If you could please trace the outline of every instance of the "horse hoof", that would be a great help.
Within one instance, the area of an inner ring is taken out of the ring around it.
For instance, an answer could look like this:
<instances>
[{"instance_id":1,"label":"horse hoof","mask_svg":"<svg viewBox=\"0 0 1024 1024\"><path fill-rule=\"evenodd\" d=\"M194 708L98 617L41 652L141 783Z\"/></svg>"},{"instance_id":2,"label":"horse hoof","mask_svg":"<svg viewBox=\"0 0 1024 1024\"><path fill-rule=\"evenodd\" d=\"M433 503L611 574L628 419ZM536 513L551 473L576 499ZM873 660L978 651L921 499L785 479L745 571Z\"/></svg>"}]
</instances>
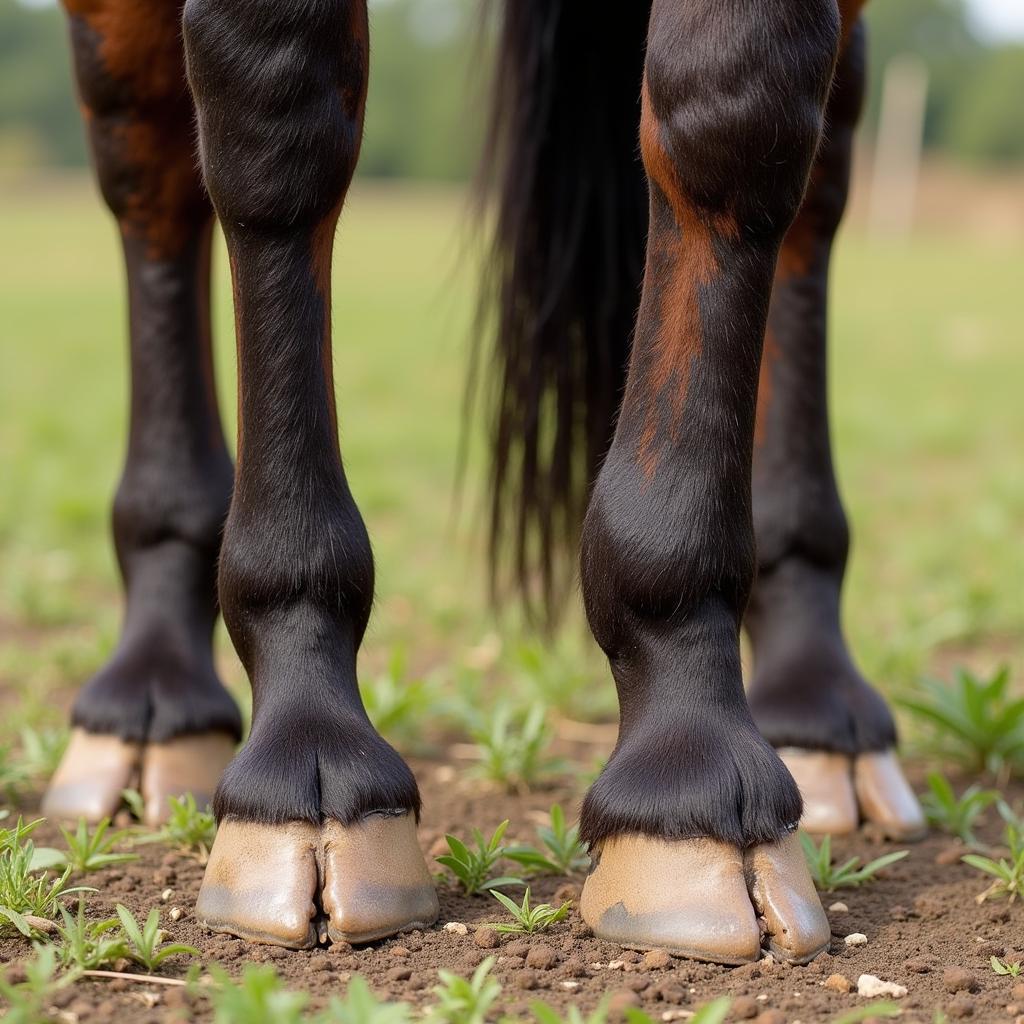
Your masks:
<instances>
[{"instance_id":1,"label":"horse hoof","mask_svg":"<svg viewBox=\"0 0 1024 1024\"><path fill-rule=\"evenodd\" d=\"M200 809L210 805L219 779L234 755L236 743L227 733L210 732L197 735L178 737L166 742L147 744L143 753L140 788L144 799L144 820L147 825L161 825L170 815L169 798L191 793Z\"/></svg>"},{"instance_id":2,"label":"horse hoof","mask_svg":"<svg viewBox=\"0 0 1024 1024\"><path fill-rule=\"evenodd\" d=\"M584 920L599 938L633 948L660 948L691 958L732 965L752 962L760 956L760 932L744 879L742 853L735 846L709 839L665 840L641 834L626 834L605 840L595 850L592 869L585 883L579 906Z\"/></svg>"},{"instance_id":3,"label":"horse hoof","mask_svg":"<svg viewBox=\"0 0 1024 1024\"><path fill-rule=\"evenodd\" d=\"M779 754L796 781L804 801L804 812L800 826L808 832L817 835L841 835L855 831L862 819L875 826L888 838L899 841L912 841L922 838L928 830L921 809L901 770L894 751L861 753L852 758L843 754L785 747Z\"/></svg>"},{"instance_id":4,"label":"horse hoof","mask_svg":"<svg viewBox=\"0 0 1024 1024\"><path fill-rule=\"evenodd\" d=\"M89 733L79 727L72 731L67 748L43 798L41 810L46 817L71 821L82 819L92 822L114 815L122 804L122 791L135 784L142 758L142 745L124 741L114 736Z\"/></svg>"},{"instance_id":5,"label":"horse hoof","mask_svg":"<svg viewBox=\"0 0 1024 1024\"><path fill-rule=\"evenodd\" d=\"M329 941L368 942L411 929L427 927L436 920L439 910L436 893L416 838L415 820L411 812L399 815L373 814L349 826L330 820L321 827L302 822L269 825L228 818L222 823L213 846L196 907L197 921L212 930L232 934L243 939L301 949Z\"/></svg>"}]
</instances>

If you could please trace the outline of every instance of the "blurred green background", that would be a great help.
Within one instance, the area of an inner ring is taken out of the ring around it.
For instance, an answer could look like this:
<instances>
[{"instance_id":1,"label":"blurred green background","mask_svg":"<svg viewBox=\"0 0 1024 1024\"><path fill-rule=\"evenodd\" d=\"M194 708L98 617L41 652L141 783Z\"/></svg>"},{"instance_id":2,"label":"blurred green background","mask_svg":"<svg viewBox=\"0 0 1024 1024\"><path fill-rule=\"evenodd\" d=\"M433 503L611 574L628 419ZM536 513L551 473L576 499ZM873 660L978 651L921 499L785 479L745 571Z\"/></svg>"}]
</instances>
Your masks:
<instances>
[{"instance_id":1,"label":"blurred green background","mask_svg":"<svg viewBox=\"0 0 1024 1024\"><path fill-rule=\"evenodd\" d=\"M874 87L863 139L873 140L880 75L891 56L910 51L925 61L931 77L924 133L927 158L919 179L912 231L891 238L868 231L869 184L861 172L835 264L831 379L838 469L855 534L844 612L853 646L866 672L890 692L910 686L923 673L946 675L960 662L984 672L1007 660L1024 679L1024 337L1020 315L1024 265L1024 46L983 28L957 0L873 0ZM479 145L487 62L474 45L477 4L455 0L391 0L372 5L372 79L361 171L341 221L335 275L335 361L344 450L352 486L371 531L379 566L377 611L363 653L365 678L383 672L396 650L404 651L408 672L454 688L476 686L476 701L542 699L574 717L606 718L614 714L614 690L577 614L545 652L513 611L496 619L484 600L478 435L474 431L469 484L460 504L454 500L455 463L477 254L469 236L464 186ZM115 232L86 172L59 11L0 0L0 596L0 705L10 722L61 719L70 693L112 651L120 614L119 588L108 532L109 504L122 459L127 405L123 289ZM233 430L234 366L230 296L222 251L217 253L215 286L219 381L228 430ZM217 648L225 676L244 694L244 679L224 635Z\"/></svg>"}]
</instances>

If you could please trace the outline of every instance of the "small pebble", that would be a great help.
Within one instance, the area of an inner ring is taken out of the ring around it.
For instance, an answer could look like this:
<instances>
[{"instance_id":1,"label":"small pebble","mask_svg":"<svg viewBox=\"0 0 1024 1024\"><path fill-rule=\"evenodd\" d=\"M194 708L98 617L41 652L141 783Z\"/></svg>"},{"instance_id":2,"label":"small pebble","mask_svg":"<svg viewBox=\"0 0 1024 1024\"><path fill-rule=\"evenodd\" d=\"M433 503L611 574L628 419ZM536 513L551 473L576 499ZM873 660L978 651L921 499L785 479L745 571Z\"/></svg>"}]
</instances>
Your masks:
<instances>
[{"instance_id":1,"label":"small pebble","mask_svg":"<svg viewBox=\"0 0 1024 1024\"><path fill-rule=\"evenodd\" d=\"M846 903L839 901L833 903L828 907L828 911L834 913L848 913L849 909Z\"/></svg>"},{"instance_id":2,"label":"small pebble","mask_svg":"<svg viewBox=\"0 0 1024 1024\"><path fill-rule=\"evenodd\" d=\"M325 957L313 957L307 962L304 969L306 973L314 974L315 973L323 973L329 971L331 966L329 960ZM396 968L398 971L400 968Z\"/></svg>"},{"instance_id":3,"label":"small pebble","mask_svg":"<svg viewBox=\"0 0 1024 1024\"><path fill-rule=\"evenodd\" d=\"M562 964L562 972L563 976L571 978L585 977L587 974L586 964L577 956L571 956Z\"/></svg>"},{"instance_id":4,"label":"small pebble","mask_svg":"<svg viewBox=\"0 0 1024 1024\"><path fill-rule=\"evenodd\" d=\"M855 932L845 936L844 942L849 947L853 947L866 945L868 941L867 936L862 933Z\"/></svg>"},{"instance_id":5,"label":"small pebble","mask_svg":"<svg viewBox=\"0 0 1024 1024\"><path fill-rule=\"evenodd\" d=\"M402 957L402 958L410 956L410 949L400 945L396 945L389 948L388 952L390 956L395 957Z\"/></svg>"},{"instance_id":6,"label":"small pebble","mask_svg":"<svg viewBox=\"0 0 1024 1024\"><path fill-rule=\"evenodd\" d=\"M997 942L989 940L979 940L976 950L977 954L987 959L993 956L1002 957L1005 953L1005 946Z\"/></svg>"},{"instance_id":7,"label":"small pebble","mask_svg":"<svg viewBox=\"0 0 1024 1024\"><path fill-rule=\"evenodd\" d=\"M169 911L169 916L171 920L176 922L182 918L183 912L180 907L174 906Z\"/></svg>"},{"instance_id":8,"label":"small pebble","mask_svg":"<svg viewBox=\"0 0 1024 1024\"><path fill-rule=\"evenodd\" d=\"M385 976L388 981L395 982L406 981L410 979L412 975L411 968L403 966L398 966L390 969L386 972Z\"/></svg>"},{"instance_id":9,"label":"small pebble","mask_svg":"<svg viewBox=\"0 0 1024 1024\"><path fill-rule=\"evenodd\" d=\"M531 947L529 941L524 939L520 939L510 943L504 948L507 955L515 957L521 957L525 958L529 952Z\"/></svg>"},{"instance_id":10,"label":"small pebble","mask_svg":"<svg viewBox=\"0 0 1024 1024\"><path fill-rule=\"evenodd\" d=\"M570 991L579 988L579 982L574 980L565 980L560 983L562 988Z\"/></svg>"},{"instance_id":11,"label":"small pebble","mask_svg":"<svg viewBox=\"0 0 1024 1024\"><path fill-rule=\"evenodd\" d=\"M648 951L644 954L643 961L644 966L649 969L663 969L669 966L671 962L671 958L667 951L660 949L653 949Z\"/></svg>"},{"instance_id":12,"label":"small pebble","mask_svg":"<svg viewBox=\"0 0 1024 1024\"><path fill-rule=\"evenodd\" d=\"M540 970L547 970L552 968L558 961L558 955L552 947L544 944L538 944L531 947L526 957L526 965L528 967Z\"/></svg>"},{"instance_id":13,"label":"small pebble","mask_svg":"<svg viewBox=\"0 0 1024 1024\"><path fill-rule=\"evenodd\" d=\"M161 901L166 903L170 900L173 895L173 888L165 888L162 892L160 897Z\"/></svg>"},{"instance_id":14,"label":"small pebble","mask_svg":"<svg viewBox=\"0 0 1024 1024\"><path fill-rule=\"evenodd\" d=\"M468 929L467 925L461 922L451 921L444 924L444 931L463 936L468 935Z\"/></svg>"},{"instance_id":15,"label":"small pebble","mask_svg":"<svg viewBox=\"0 0 1024 1024\"><path fill-rule=\"evenodd\" d=\"M485 957L484 953L476 949L467 949L459 958L458 963L462 966L474 968L480 964Z\"/></svg>"},{"instance_id":16,"label":"small pebble","mask_svg":"<svg viewBox=\"0 0 1024 1024\"><path fill-rule=\"evenodd\" d=\"M977 987L977 979L971 971L965 968L953 966L944 968L943 975L943 985L947 992L952 993L974 991Z\"/></svg>"},{"instance_id":17,"label":"small pebble","mask_svg":"<svg viewBox=\"0 0 1024 1024\"><path fill-rule=\"evenodd\" d=\"M824 983L824 987L836 992L845 994L853 991L853 984L848 978L841 974L835 973L830 976Z\"/></svg>"},{"instance_id":18,"label":"small pebble","mask_svg":"<svg viewBox=\"0 0 1024 1024\"><path fill-rule=\"evenodd\" d=\"M500 944L500 934L493 928L485 926L477 929L473 940L476 946L485 949L496 949Z\"/></svg>"},{"instance_id":19,"label":"small pebble","mask_svg":"<svg viewBox=\"0 0 1024 1024\"><path fill-rule=\"evenodd\" d=\"M924 957L914 957L906 961L904 965L905 969L913 973L920 974L925 974L930 972L933 966L932 962L928 959Z\"/></svg>"},{"instance_id":20,"label":"small pebble","mask_svg":"<svg viewBox=\"0 0 1024 1024\"><path fill-rule=\"evenodd\" d=\"M871 998L877 998L890 996L894 998L902 998L907 995L907 988L892 982L884 981L875 976L868 974L863 974L858 978L857 989L859 996Z\"/></svg>"},{"instance_id":21,"label":"small pebble","mask_svg":"<svg viewBox=\"0 0 1024 1024\"><path fill-rule=\"evenodd\" d=\"M622 970L625 964L624 960L619 959L608 962L607 969L613 971Z\"/></svg>"}]
</instances>

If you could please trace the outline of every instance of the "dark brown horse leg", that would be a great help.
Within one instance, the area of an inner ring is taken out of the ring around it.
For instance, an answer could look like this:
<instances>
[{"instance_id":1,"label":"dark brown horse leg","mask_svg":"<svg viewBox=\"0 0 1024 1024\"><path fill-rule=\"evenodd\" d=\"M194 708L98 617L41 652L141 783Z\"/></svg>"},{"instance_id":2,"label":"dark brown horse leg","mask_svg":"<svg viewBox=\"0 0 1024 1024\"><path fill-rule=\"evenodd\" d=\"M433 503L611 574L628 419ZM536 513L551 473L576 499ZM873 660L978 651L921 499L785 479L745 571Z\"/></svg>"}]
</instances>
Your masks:
<instances>
[{"instance_id":1,"label":"dark brown horse leg","mask_svg":"<svg viewBox=\"0 0 1024 1024\"><path fill-rule=\"evenodd\" d=\"M625 397L611 448L596 485L584 528L582 563L584 597L593 633L610 659L621 705L620 737L605 769L586 797L581 826L596 863L583 892L581 912L598 936L636 946L662 946L702 959L734 964L758 958L763 942L787 960L807 961L827 946L830 932L793 831L802 811L798 790L775 751L759 734L745 700L739 656L739 628L756 567L751 501L751 464L759 364L775 265L782 240L799 207L819 137L841 29L834 0L814 0L799 7L758 0L655 0L649 33L640 137L652 195L645 278Z\"/></svg>"},{"instance_id":2,"label":"dark brown horse leg","mask_svg":"<svg viewBox=\"0 0 1024 1024\"><path fill-rule=\"evenodd\" d=\"M180 4L174 0L66 0L78 83L100 187L121 232L128 282L131 377L130 429L127 456L113 511L114 538L126 592L126 614L119 644L110 661L83 687L73 710L74 733L67 753L46 796L44 812L56 816L97 818L117 810L124 787L141 785L151 822L167 814L167 796L193 790L200 801L209 799L240 735L240 715L214 671L211 641L216 614L215 567L220 534L230 497L233 470L222 436L213 383L208 294L212 211L195 166L191 103L186 84L179 28Z\"/></svg>"},{"instance_id":3,"label":"dark brown horse leg","mask_svg":"<svg viewBox=\"0 0 1024 1024\"><path fill-rule=\"evenodd\" d=\"M197 918L212 929L297 948L328 939L366 941L433 922L439 908L415 835L420 796L410 769L372 727L363 708L356 680L356 655L371 611L374 571L368 535L347 484L338 443L331 350L331 258L336 223L358 156L365 98L368 51L366 0L187 0L183 21L189 77L196 103L203 171L228 244L234 288L239 372L239 440L236 482L221 555L219 587L225 622L249 675L253 693L252 736L224 775L214 803L220 826L197 905Z\"/></svg>"},{"instance_id":4,"label":"dark brown horse leg","mask_svg":"<svg viewBox=\"0 0 1024 1024\"><path fill-rule=\"evenodd\" d=\"M895 838L908 839L923 833L924 818L892 752L897 738L892 717L881 696L866 683L850 658L840 623L840 594L850 538L833 471L827 409L826 354L826 311L830 252L847 196L853 133L862 102L864 75L864 34L860 27L852 34L838 68L827 112L827 132L813 170L806 200L784 243L777 270L763 357L753 475L754 513L760 567L745 621L754 644L755 672L748 699L761 732L777 747L799 784L804 800L803 826L813 832L838 834L855 829L861 815Z\"/></svg>"}]
</instances>

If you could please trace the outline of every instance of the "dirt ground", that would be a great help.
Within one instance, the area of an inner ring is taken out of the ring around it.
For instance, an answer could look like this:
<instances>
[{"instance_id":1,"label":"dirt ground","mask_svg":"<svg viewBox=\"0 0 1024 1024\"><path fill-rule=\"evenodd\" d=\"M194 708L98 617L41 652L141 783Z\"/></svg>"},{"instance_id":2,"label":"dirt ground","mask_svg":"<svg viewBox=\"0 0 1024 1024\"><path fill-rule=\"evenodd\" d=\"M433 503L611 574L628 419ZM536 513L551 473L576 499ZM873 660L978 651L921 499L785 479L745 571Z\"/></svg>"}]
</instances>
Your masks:
<instances>
[{"instance_id":1,"label":"dirt ground","mask_svg":"<svg viewBox=\"0 0 1024 1024\"><path fill-rule=\"evenodd\" d=\"M534 938L500 937L483 927L505 916L491 896L462 897L445 882L440 885L441 916L436 926L361 948L339 946L296 953L211 934L197 926L192 911L204 869L193 859L155 845L137 847L142 859L91 874L86 881L100 890L88 900L92 914L109 918L120 901L142 918L155 905L173 939L199 947L204 963L218 963L235 975L249 962L272 963L290 987L311 993L314 1008L341 991L353 972L364 975L379 995L428 1006L439 967L468 975L486 956L496 956L494 974L505 988L497 1010L524 1017L533 999L590 1010L607 994L617 1010L639 1005L657 1020L684 1020L696 1006L725 993L734 999L730 1020L753 1020L765 1024L829 1021L869 1001L855 994L858 976L866 973L907 987L908 993L900 1002L904 1021L933 1023L939 1010L952 1019L1011 1023L1024 1012L1024 983L992 973L989 957L1024 958L1024 906L974 900L985 885L980 875L958 862L959 849L947 837L932 835L872 885L822 896L827 907L841 900L848 908L828 911L834 938L829 952L806 967L792 967L769 960L734 969L628 951L593 938L574 908L567 921ZM431 858L442 850L445 831L467 837L472 824L489 831L506 817L513 822L506 840L535 841L532 830L555 800L576 811L578 785L520 796L499 795L448 762L421 761L415 765L425 799L420 841ZM179 988L125 980L84 980L58 994L66 1021L113 1021L122 1024L165 1024L212 1019L209 1005ZM577 898L580 879L539 879L533 886L534 896L548 900ZM836 842L836 856L876 857L883 848L866 835ZM0 962L17 961L29 952L23 939L0 940ZM182 978L189 964L182 958L166 963L163 974ZM37 843L59 845L59 836L47 824L36 832ZM994 813L979 835L993 844L1000 837ZM843 940L853 932L867 936L865 945L849 946ZM833 974L852 982L853 992L837 991L843 987ZM1018 783L1007 795L1020 800L1024 787ZM175 924L170 919L174 906L183 912Z\"/></svg>"}]
</instances>

